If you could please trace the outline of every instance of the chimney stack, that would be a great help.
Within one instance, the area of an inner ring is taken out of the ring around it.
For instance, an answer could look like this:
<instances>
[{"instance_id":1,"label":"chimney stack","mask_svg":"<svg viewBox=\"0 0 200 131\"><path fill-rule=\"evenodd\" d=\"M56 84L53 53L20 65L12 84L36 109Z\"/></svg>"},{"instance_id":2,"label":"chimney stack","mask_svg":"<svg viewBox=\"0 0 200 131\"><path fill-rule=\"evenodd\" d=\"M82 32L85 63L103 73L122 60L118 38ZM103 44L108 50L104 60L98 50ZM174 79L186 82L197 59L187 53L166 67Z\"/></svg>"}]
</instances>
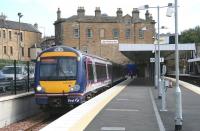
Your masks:
<instances>
[{"instance_id":1,"label":"chimney stack","mask_svg":"<svg viewBox=\"0 0 200 131\"><path fill-rule=\"evenodd\" d=\"M85 12L84 7L78 7L77 14L80 18L81 17L85 16Z\"/></svg>"},{"instance_id":2,"label":"chimney stack","mask_svg":"<svg viewBox=\"0 0 200 131\"><path fill-rule=\"evenodd\" d=\"M132 17L133 21L137 20L135 21L139 20L139 10L137 8L133 8L132 15Z\"/></svg>"},{"instance_id":3,"label":"chimney stack","mask_svg":"<svg viewBox=\"0 0 200 131\"><path fill-rule=\"evenodd\" d=\"M100 17L101 16L101 12L100 7L96 7L95 12L95 17Z\"/></svg>"},{"instance_id":4,"label":"chimney stack","mask_svg":"<svg viewBox=\"0 0 200 131\"><path fill-rule=\"evenodd\" d=\"M58 21L61 17L61 13L60 8L58 8L57 13L57 19Z\"/></svg>"},{"instance_id":5,"label":"chimney stack","mask_svg":"<svg viewBox=\"0 0 200 131\"><path fill-rule=\"evenodd\" d=\"M34 26L37 30L38 28L38 24L36 23L35 22Z\"/></svg>"},{"instance_id":6,"label":"chimney stack","mask_svg":"<svg viewBox=\"0 0 200 131\"><path fill-rule=\"evenodd\" d=\"M148 10L147 10L145 14L145 18L146 20L150 20L150 14Z\"/></svg>"},{"instance_id":7,"label":"chimney stack","mask_svg":"<svg viewBox=\"0 0 200 131\"><path fill-rule=\"evenodd\" d=\"M116 13L118 18L122 18L123 13L121 9L122 8L118 8Z\"/></svg>"}]
</instances>

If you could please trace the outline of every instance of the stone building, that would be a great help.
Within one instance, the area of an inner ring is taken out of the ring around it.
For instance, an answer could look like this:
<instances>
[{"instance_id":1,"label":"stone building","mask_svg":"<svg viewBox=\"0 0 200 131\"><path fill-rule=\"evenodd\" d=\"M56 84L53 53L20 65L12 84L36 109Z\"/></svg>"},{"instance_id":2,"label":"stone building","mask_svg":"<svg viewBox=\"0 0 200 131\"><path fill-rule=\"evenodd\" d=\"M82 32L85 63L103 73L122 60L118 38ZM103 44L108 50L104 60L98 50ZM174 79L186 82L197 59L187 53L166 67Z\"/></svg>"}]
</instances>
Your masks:
<instances>
[{"instance_id":1,"label":"stone building","mask_svg":"<svg viewBox=\"0 0 200 131\"><path fill-rule=\"evenodd\" d=\"M131 61L123 55L118 49L119 45L124 43L129 44L138 44L147 43L152 44L154 41L153 37L155 33L155 22L152 17L147 10L145 14L145 19L141 19L139 16L139 10L133 7L132 15L127 14L123 16L123 12L121 8L118 8L116 12L116 16L109 16L106 14L102 14L100 9L98 6L95 10L95 15L91 16L85 15L85 10L83 7L79 7L77 11L77 15L74 15L68 18L61 18L61 12L59 7L57 13L57 19L54 24L55 26L55 39L57 45L62 44L73 47L92 54L107 58L117 63L125 64Z\"/></svg>"},{"instance_id":2,"label":"stone building","mask_svg":"<svg viewBox=\"0 0 200 131\"><path fill-rule=\"evenodd\" d=\"M30 48L35 44L39 43L41 40L41 34L37 28L38 26L36 23L33 27L33 25L26 23L21 23L17 22L8 20L6 20L6 16L2 14L0 17L0 59L17 60L27 61L30 60ZM19 32L20 30L20 34Z\"/></svg>"}]
</instances>

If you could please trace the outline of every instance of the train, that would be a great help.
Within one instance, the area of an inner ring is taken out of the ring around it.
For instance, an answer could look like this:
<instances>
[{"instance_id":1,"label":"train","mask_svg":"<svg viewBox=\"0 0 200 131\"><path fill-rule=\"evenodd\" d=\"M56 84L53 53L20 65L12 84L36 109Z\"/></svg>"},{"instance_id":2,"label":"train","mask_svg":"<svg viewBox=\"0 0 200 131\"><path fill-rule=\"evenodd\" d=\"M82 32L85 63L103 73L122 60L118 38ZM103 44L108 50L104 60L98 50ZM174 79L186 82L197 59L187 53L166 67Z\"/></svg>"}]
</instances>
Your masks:
<instances>
[{"instance_id":1,"label":"train","mask_svg":"<svg viewBox=\"0 0 200 131\"><path fill-rule=\"evenodd\" d=\"M121 81L125 79L125 73L124 66L111 62L110 60L86 53L76 49L66 46L55 46L45 50L39 54L36 60L35 71L35 97L36 103L42 107L61 107L69 105L77 105L81 104L89 99L97 93L97 92L110 87L117 82Z\"/></svg>"}]
</instances>

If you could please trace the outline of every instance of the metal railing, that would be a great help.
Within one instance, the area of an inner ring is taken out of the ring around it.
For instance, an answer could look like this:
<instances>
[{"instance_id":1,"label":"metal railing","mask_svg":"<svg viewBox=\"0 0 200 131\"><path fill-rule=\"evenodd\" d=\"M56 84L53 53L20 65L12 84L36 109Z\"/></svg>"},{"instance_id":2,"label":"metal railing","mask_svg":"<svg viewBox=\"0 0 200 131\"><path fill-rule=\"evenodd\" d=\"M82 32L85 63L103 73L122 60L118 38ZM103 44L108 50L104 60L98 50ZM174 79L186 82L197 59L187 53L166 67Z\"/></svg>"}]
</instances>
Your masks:
<instances>
[{"instance_id":1,"label":"metal railing","mask_svg":"<svg viewBox=\"0 0 200 131\"><path fill-rule=\"evenodd\" d=\"M13 95L22 93L31 91L32 89L33 91L34 83L34 63L32 62L27 61L25 62L21 62L14 60L10 60L8 61L4 60L0 60L0 97L2 96Z\"/></svg>"}]
</instances>

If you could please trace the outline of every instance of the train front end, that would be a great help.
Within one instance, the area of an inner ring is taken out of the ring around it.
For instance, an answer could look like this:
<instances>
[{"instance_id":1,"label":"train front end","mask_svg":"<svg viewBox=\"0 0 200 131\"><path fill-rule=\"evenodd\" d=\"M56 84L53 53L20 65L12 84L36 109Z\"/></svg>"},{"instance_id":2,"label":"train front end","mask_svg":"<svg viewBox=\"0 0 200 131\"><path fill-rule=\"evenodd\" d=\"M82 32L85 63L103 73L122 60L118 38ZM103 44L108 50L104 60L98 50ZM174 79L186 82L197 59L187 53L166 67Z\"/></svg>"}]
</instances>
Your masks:
<instances>
[{"instance_id":1,"label":"train front end","mask_svg":"<svg viewBox=\"0 0 200 131\"><path fill-rule=\"evenodd\" d=\"M82 94L84 90L84 81L82 76L84 72L80 67L84 66L82 64L80 55L75 50L71 48L61 47L53 47L41 53L37 59L36 65L35 76L35 95L36 103L42 106L61 107L61 106L78 104L82 103L84 98Z\"/></svg>"}]
</instances>

